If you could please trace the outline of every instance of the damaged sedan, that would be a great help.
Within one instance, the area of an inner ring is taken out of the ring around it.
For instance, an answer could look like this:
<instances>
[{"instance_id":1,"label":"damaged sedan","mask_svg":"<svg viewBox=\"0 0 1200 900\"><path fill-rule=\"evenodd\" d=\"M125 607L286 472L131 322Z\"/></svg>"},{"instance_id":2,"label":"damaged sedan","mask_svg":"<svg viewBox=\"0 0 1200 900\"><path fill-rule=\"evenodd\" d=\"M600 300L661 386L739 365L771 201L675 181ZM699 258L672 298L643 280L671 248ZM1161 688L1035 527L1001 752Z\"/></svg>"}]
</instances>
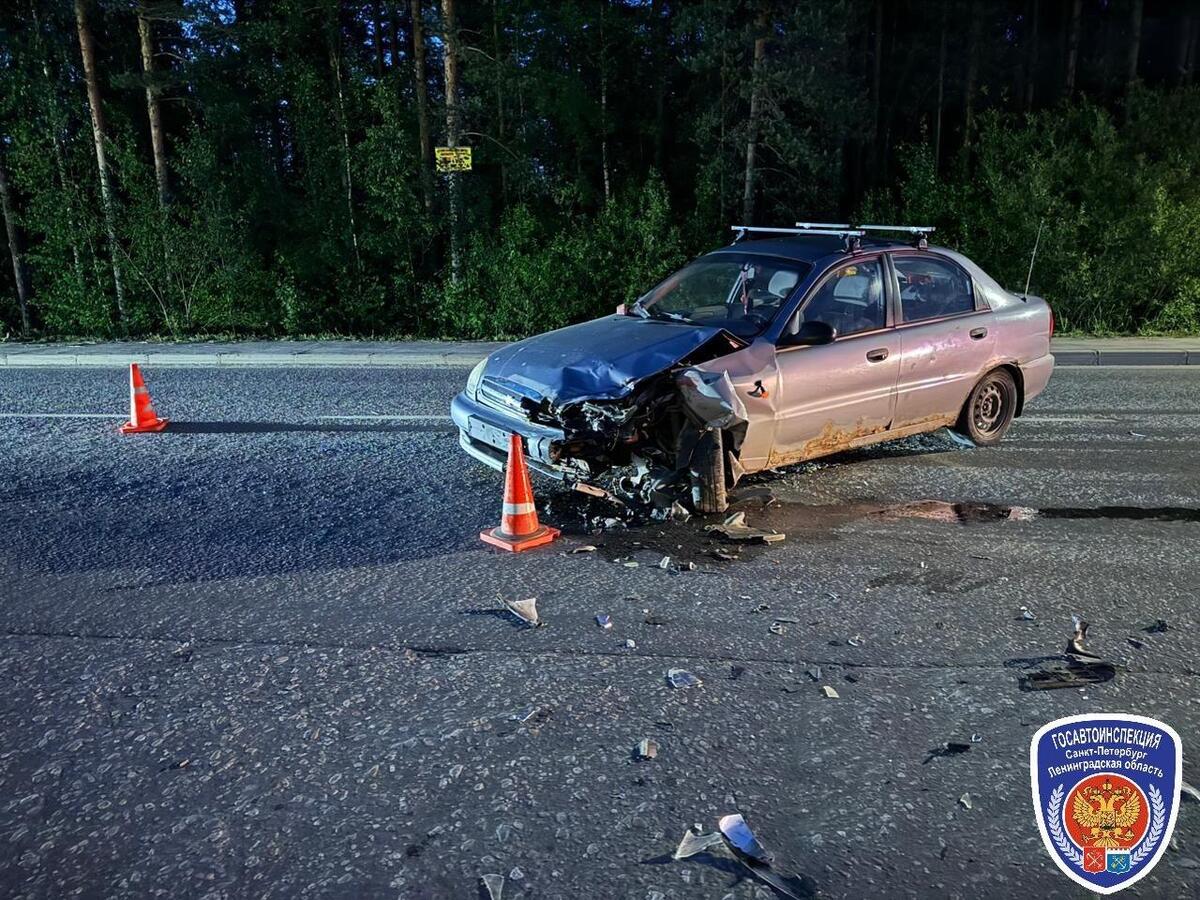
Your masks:
<instances>
[{"instance_id":1,"label":"damaged sedan","mask_svg":"<svg viewBox=\"0 0 1200 900\"><path fill-rule=\"evenodd\" d=\"M627 491L660 501L680 494L700 513L724 511L727 491L745 474L809 460L851 448L951 427L978 445L994 445L1051 378L1053 315L1042 298L1006 291L967 257L927 243L928 227L804 225L791 230L735 226L735 243L694 260L618 313L520 341L495 352L476 367L450 408L465 452L496 469L503 468L509 433L522 435L530 468L567 482L588 485L611 471L631 467L620 479ZM888 231L906 233L912 242L870 236Z\"/></svg>"}]
</instances>

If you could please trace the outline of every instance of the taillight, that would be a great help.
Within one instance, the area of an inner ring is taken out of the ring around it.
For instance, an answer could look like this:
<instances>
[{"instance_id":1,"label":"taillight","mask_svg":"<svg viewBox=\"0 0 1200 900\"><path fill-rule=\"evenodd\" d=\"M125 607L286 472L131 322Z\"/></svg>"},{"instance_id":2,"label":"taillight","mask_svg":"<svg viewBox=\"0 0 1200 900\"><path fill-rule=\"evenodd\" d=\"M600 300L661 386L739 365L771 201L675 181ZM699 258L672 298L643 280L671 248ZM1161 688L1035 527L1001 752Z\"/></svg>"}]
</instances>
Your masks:
<instances>
[{"instance_id":1,"label":"taillight","mask_svg":"<svg viewBox=\"0 0 1200 900\"><path fill-rule=\"evenodd\" d=\"M1049 333L1048 337L1052 338L1054 334L1055 328L1055 318L1053 312L1053 310L1048 307L1049 315Z\"/></svg>"}]
</instances>

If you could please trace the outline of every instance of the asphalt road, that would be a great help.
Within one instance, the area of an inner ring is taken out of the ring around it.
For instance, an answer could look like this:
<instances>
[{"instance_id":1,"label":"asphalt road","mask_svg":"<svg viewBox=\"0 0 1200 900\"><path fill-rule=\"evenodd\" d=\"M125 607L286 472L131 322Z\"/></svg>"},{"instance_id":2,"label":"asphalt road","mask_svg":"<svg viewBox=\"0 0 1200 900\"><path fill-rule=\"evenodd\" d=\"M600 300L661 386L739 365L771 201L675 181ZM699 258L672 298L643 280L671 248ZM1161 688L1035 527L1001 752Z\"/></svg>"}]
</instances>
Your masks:
<instances>
[{"instance_id":1,"label":"asphalt road","mask_svg":"<svg viewBox=\"0 0 1200 900\"><path fill-rule=\"evenodd\" d=\"M146 372L158 410L178 424L164 435L116 435L127 387L120 370L2 370L0 375L0 893L10 896L478 897L481 873L503 873L505 898L773 897L724 856L669 859L685 828L740 810L786 872L827 897L1087 897L1052 865L1035 830L1029 792L1028 739L1047 720L1083 711L1138 712L1172 723L1189 749L1200 737L1197 612L1200 487L1200 369L1063 369L1000 448L967 450L939 436L860 452L750 480L773 490L783 505L747 516L788 532L787 541L723 562L697 522L585 536L580 501L539 480L539 501L569 533L552 548L514 558L485 548L476 533L499 517L499 476L461 455L445 411L465 370L175 369ZM1022 692L1018 679L1030 660L1061 652L1075 612L1092 621L1091 648L1121 667L1114 680L1082 690ZM1200 804L1183 805L1170 852L1127 896L1180 897L1200 894ZM499 597L537 597L547 628L523 629L497 610ZM702 685L675 690L664 677L672 666L695 672ZM976 736L969 753L929 758L932 748ZM632 748L646 736L661 746L656 760L635 761ZM663 554L696 569L658 569ZM1141 630L1163 618L1165 634ZM588 542L596 553L563 554Z\"/></svg>"}]
</instances>

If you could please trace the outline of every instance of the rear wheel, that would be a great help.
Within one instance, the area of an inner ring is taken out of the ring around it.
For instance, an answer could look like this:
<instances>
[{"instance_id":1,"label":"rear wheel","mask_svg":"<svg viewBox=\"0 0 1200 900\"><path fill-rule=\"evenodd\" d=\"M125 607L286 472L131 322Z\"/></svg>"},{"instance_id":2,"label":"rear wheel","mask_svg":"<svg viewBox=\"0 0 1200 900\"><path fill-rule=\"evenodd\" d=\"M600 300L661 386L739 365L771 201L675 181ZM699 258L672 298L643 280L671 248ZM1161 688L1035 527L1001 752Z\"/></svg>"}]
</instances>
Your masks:
<instances>
[{"instance_id":1,"label":"rear wheel","mask_svg":"<svg viewBox=\"0 0 1200 900\"><path fill-rule=\"evenodd\" d=\"M1012 375L1003 368L993 370L983 377L969 395L955 429L978 445L989 446L998 443L1006 433L1015 415L1017 404L1017 389Z\"/></svg>"},{"instance_id":2,"label":"rear wheel","mask_svg":"<svg viewBox=\"0 0 1200 900\"><path fill-rule=\"evenodd\" d=\"M692 484L693 505L697 513L704 514L724 512L727 506L726 488L722 434L718 429L702 435L693 452L690 469Z\"/></svg>"}]
</instances>

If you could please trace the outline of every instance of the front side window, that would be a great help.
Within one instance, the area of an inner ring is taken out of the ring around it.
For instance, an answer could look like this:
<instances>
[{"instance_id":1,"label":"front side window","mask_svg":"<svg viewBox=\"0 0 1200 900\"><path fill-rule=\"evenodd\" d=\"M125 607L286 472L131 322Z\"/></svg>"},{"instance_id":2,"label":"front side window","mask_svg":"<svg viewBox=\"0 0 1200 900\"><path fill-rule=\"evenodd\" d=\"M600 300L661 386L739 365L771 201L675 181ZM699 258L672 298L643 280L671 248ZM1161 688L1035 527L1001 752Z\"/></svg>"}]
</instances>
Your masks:
<instances>
[{"instance_id":1,"label":"front side window","mask_svg":"<svg viewBox=\"0 0 1200 900\"><path fill-rule=\"evenodd\" d=\"M832 326L840 337L880 329L886 327L886 301L881 263L878 259L854 263L835 270L802 308L796 327L805 322L820 321Z\"/></svg>"},{"instance_id":2,"label":"front side window","mask_svg":"<svg viewBox=\"0 0 1200 900\"><path fill-rule=\"evenodd\" d=\"M742 254L722 254L702 258L678 271L637 301L633 309L634 313L653 318L664 318L702 325L723 327L741 337L753 337L763 330L812 267L803 262Z\"/></svg>"},{"instance_id":3,"label":"front side window","mask_svg":"<svg viewBox=\"0 0 1200 900\"><path fill-rule=\"evenodd\" d=\"M893 261L899 281L901 306L905 323L969 312L975 310L975 300L970 277L959 267L946 261L927 256L894 256Z\"/></svg>"}]
</instances>

